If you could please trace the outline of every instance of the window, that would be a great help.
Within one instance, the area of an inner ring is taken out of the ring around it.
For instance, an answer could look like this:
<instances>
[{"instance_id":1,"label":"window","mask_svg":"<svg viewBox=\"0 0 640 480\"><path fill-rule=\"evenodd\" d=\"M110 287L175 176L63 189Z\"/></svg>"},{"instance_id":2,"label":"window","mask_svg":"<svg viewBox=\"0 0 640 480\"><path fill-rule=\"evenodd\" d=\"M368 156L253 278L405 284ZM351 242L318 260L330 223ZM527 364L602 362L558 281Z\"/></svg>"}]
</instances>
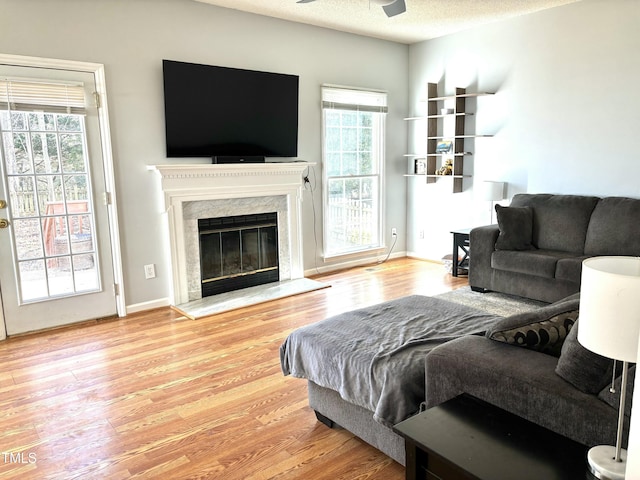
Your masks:
<instances>
[{"instance_id":1,"label":"window","mask_svg":"<svg viewBox=\"0 0 640 480\"><path fill-rule=\"evenodd\" d=\"M85 124L85 93L82 83L52 83L0 78L0 161L3 165L9 193L20 296L22 303L45 300L56 297L96 291L100 288L94 232L95 217L92 208Z\"/></svg>"},{"instance_id":2,"label":"window","mask_svg":"<svg viewBox=\"0 0 640 480\"><path fill-rule=\"evenodd\" d=\"M323 122L324 202L324 257L330 257L376 249L383 247L382 224L382 212L385 118L387 107L386 93L325 86L322 90Z\"/></svg>"}]
</instances>

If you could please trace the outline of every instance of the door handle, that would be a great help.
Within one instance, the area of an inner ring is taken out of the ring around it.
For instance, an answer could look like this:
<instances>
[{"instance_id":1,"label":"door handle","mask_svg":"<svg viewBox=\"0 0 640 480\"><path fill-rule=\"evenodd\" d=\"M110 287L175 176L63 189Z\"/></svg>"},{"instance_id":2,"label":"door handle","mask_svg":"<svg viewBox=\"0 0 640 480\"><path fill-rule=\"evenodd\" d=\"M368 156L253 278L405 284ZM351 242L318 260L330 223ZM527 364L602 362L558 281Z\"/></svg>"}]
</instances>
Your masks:
<instances>
[{"instance_id":1,"label":"door handle","mask_svg":"<svg viewBox=\"0 0 640 480\"><path fill-rule=\"evenodd\" d=\"M0 229L3 229L8 227L9 226L9 222L7 219L1 218L0 219Z\"/></svg>"},{"instance_id":2,"label":"door handle","mask_svg":"<svg viewBox=\"0 0 640 480\"><path fill-rule=\"evenodd\" d=\"M2 199L0 199L0 209L2 209L6 208L7 205L6 200Z\"/></svg>"}]
</instances>

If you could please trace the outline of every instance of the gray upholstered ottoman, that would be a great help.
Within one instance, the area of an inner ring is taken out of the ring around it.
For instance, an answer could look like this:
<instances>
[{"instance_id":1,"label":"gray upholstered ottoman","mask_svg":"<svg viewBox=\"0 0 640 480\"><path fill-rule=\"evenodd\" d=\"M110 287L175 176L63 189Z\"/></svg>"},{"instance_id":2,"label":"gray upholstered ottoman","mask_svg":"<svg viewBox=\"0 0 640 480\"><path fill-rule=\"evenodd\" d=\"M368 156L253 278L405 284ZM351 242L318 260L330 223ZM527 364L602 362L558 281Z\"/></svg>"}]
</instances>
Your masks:
<instances>
[{"instance_id":1,"label":"gray upholstered ottoman","mask_svg":"<svg viewBox=\"0 0 640 480\"><path fill-rule=\"evenodd\" d=\"M326 424L337 423L398 461L404 464L404 442L390 429L393 425L418 412L425 399L425 356L435 347L453 339L470 334L481 333L499 317L481 311L434 297L414 295L345 313L296 330L285 341L279 349L283 374L309 380L309 403Z\"/></svg>"}]
</instances>

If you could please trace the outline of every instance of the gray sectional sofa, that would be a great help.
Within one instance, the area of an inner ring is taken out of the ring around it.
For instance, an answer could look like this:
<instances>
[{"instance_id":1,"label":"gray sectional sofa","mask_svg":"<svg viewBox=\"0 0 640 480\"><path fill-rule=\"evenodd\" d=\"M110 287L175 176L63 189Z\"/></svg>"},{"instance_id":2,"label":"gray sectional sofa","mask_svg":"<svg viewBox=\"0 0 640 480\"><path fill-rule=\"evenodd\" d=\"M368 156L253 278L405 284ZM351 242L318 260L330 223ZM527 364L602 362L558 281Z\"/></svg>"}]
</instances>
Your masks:
<instances>
[{"instance_id":1,"label":"gray sectional sofa","mask_svg":"<svg viewBox=\"0 0 640 480\"><path fill-rule=\"evenodd\" d=\"M476 290L495 290L549 302L533 311L504 318L432 297L412 296L349 312L294 331L279 348L283 373L308 380L309 403L320 421L330 426L338 424L404 465L404 440L392 431L393 425L423 408L432 407L461 394L469 394L589 446L615 443L618 396L610 393L607 385L613 373L613 362L588 351L577 342L581 261L595 255L640 255L640 200L617 197L604 198L570 195L516 195L510 207L498 207L499 225L472 229L469 282ZM628 432L631 402L627 402L625 431ZM630 392L635 374L629 374Z\"/></svg>"},{"instance_id":2,"label":"gray sectional sofa","mask_svg":"<svg viewBox=\"0 0 640 480\"><path fill-rule=\"evenodd\" d=\"M609 394L607 385L612 375L612 362L589 352L578 344L575 325L580 301L574 296L526 313L503 318L433 297L411 296L339 315L294 331L281 346L280 355L283 374L307 379L310 405L320 421L330 426L338 424L404 465L404 440L392 431L393 425L418 412L421 406L429 408L463 393L474 396L589 446L615 442L618 398Z\"/></svg>"},{"instance_id":3,"label":"gray sectional sofa","mask_svg":"<svg viewBox=\"0 0 640 480\"><path fill-rule=\"evenodd\" d=\"M495 291L512 294L548 302L552 302L579 291L582 261L587 257L607 255L640 255L640 200L623 197L611 197L601 198L592 196L537 194L519 194L514 196L509 207L496 206L499 224L474 228L470 234L470 256L469 285L476 291Z\"/></svg>"},{"instance_id":4,"label":"gray sectional sofa","mask_svg":"<svg viewBox=\"0 0 640 480\"><path fill-rule=\"evenodd\" d=\"M575 354L575 348L582 348L572 336L572 348L558 357L530 349L516 347L481 336L466 336L441 345L425 357L425 373L427 397L427 409L463 393L469 394L588 446L601 445L615 445L619 396L609 391L610 386L604 374L591 386L583 386L580 381L575 381L578 388L566 379L574 380L574 375L583 375L582 369L589 360L583 360L596 355L586 351ZM631 407L627 401L623 443L627 444ZM572 374L561 376L559 366L571 363ZM633 391L633 373L629 381L629 392ZM620 380L618 376L618 393Z\"/></svg>"}]
</instances>

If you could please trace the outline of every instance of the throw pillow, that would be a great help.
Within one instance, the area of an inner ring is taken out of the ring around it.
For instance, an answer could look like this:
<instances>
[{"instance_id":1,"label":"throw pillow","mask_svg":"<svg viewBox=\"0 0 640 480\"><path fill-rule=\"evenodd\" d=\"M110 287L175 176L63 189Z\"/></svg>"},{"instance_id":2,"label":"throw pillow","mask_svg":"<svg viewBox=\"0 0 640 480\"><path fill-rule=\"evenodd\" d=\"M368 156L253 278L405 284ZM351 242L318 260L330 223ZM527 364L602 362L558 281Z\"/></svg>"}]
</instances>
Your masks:
<instances>
[{"instance_id":1,"label":"throw pillow","mask_svg":"<svg viewBox=\"0 0 640 480\"><path fill-rule=\"evenodd\" d=\"M578 319L579 298L571 300L558 302L532 311L514 315L502 319L497 322L486 332L486 336L493 340L531 349L555 356L560 356L563 343L574 323Z\"/></svg>"},{"instance_id":2,"label":"throw pillow","mask_svg":"<svg viewBox=\"0 0 640 480\"><path fill-rule=\"evenodd\" d=\"M612 376L613 360L607 358L599 355L587 349L580 344L577 339L577 335L579 326L579 321L577 321L566 338L555 371L562 378L583 392L591 394L598 394L610 381Z\"/></svg>"},{"instance_id":3,"label":"throw pillow","mask_svg":"<svg viewBox=\"0 0 640 480\"><path fill-rule=\"evenodd\" d=\"M498 224L500 232L495 246L497 250L530 250L535 248L532 243L533 227L533 212L531 208L527 206L523 207L505 207L497 204L495 207L497 215Z\"/></svg>"}]
</instances>

